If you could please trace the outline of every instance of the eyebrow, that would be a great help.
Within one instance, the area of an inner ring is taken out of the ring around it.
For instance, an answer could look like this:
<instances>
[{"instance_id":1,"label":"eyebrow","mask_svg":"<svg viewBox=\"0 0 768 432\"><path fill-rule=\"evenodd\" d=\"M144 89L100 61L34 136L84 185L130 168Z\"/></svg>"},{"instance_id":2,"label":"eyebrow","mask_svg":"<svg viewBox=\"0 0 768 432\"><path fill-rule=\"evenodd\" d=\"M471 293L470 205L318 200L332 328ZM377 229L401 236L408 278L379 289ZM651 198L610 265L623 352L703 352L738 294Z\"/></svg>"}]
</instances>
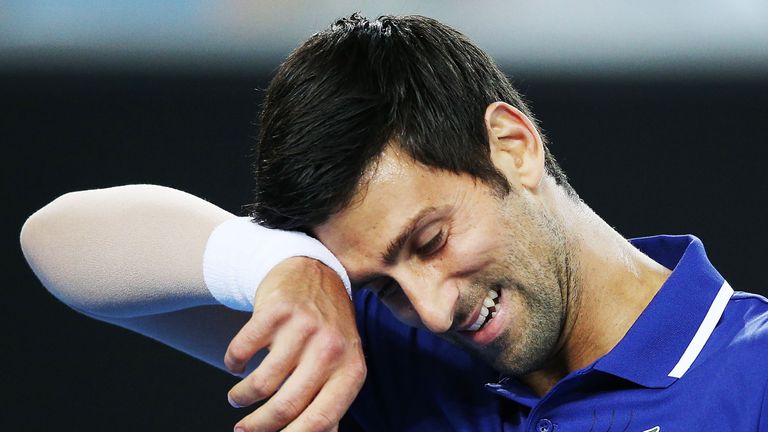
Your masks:
<instances>
[{"instance_id":1,"label":"eyebrow","mask_svg":"<svg viewBox=\"0 0 768 432\"><path fill-rule=\"evenodd\" d=\"M418 226L419 222L429 214L438 209L435 207L431 206L423 209L409 220L405 227L401 231L395 239L389 243L386 251L382 256L382 261L387 265L393 265L401 251L410 237L414 234Z\"/></svg>"}]
</instances>

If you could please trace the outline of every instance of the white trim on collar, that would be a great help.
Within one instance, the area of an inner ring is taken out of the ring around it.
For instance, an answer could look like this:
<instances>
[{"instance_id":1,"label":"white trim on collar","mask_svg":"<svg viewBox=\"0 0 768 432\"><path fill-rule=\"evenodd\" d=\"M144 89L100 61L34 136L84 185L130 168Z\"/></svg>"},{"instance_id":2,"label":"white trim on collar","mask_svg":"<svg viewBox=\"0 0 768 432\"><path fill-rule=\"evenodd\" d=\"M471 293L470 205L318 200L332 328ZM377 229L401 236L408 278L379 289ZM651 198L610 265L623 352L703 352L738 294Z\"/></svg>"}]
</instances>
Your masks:
<instances>
[{"instance_id":1,"label":"white trim on collar","mask_svg":"<svg viewBox=\"0 0 768 432\"><path fill-rule=\"evenodd\" d=\"M734 292L730 285L725 281L718 292L705 317L691 341L678 362L668 376L674 378L681 378L687 371L698 356L714 330L715 327L723 313L728 302Z\"/></svg>"}]
</instances>

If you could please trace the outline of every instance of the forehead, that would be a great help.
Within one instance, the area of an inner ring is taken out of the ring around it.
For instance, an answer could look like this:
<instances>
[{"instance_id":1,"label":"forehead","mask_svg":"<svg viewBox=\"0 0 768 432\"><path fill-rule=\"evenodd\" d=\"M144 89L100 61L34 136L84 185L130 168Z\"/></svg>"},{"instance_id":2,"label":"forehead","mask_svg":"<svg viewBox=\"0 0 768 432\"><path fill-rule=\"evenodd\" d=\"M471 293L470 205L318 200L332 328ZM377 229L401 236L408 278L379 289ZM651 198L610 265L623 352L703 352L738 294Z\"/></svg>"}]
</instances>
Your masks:
<instances>
[{"instance_id":1,"label":"forehead","mask_svg":"<svg viewBox=\"0 0 768 432\"><path fill-rule=\"evenodd\" d=\"M455 203L463 188L474 184L471 179L422 165L391 146L383 154L366 178L362 188L358 191L351 204L314 230L317 236L343 263L354 280L354 270L362 265L362 261L378 260L389 244L400 232L410 219L426 208L435 207L438 214L440 209Z\"/></svg>"}]
</instances>

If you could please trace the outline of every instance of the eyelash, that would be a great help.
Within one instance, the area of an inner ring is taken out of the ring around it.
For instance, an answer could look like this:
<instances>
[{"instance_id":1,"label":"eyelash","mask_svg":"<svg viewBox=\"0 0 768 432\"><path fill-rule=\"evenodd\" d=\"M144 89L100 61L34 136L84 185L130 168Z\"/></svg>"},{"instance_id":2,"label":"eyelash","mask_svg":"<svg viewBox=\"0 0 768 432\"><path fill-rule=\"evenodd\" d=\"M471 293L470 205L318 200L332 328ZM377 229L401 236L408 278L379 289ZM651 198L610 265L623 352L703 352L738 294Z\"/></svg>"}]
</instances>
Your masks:
<instances>
[{"instance_id":1,"label":"eyelash","mask_svg":"<svg viewBox=\"0 0 768 432\"><path fill-rule=\"evenodd\" d=\"M415 253L423 257L427 257L432 255L439 251L442 247L444 245L445 231L441 230L431 239L423 245L415 249Z\"/></svg>"}]
</instances>

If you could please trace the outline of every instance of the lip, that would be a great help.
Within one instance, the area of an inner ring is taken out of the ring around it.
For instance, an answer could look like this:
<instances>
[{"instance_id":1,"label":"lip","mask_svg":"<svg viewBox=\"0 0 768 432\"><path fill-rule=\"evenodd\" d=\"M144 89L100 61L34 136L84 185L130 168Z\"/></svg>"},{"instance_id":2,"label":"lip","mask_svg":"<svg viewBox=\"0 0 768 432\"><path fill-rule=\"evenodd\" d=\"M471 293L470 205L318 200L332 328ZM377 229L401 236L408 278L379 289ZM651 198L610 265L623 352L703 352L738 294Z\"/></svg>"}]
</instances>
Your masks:
<instances>
[{"instance_id":1,"label":"lip","mask_svg":"<svg viewBox=\"0 0 768 432\"><path fill-rule=\"evenodd\" d=\"M476 308L472 314L459 328L459 332L463 334L464 333L473 333L468 330L477 320L479 318L481 310L483 306L482 301Z\"/></svg>"},{"instance_id":2,"label":"lip","mask_svg":"<svg viewBox=\"0 0 768 432\"><path fill-rule=\"evenodd\" d=\"M498 306L496 308L496 316L477 331L462 330L457 332L474 344L480 346L486 345L494 340L503 330L506 317L507 306L506 301L506 297L503 292L499 290ZM474 319L462 328L466 329L477 320L480 313L480 307L473 315Z\"/></svg>"}]
</instances>

